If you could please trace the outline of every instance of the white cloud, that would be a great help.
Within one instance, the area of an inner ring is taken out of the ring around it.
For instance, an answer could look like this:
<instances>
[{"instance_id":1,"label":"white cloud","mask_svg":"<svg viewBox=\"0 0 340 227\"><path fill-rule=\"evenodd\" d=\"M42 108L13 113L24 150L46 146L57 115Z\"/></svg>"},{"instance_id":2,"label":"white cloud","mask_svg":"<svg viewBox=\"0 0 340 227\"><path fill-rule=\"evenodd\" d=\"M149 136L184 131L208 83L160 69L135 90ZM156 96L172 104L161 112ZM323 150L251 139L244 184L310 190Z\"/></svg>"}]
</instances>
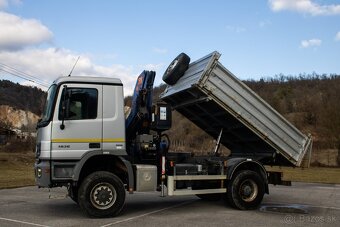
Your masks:
<instances>
[{"instance_id":1,"label":"white cloud","mask_svg":"<svg viewBox=\"0 0 340 227\"><path fill-rule=\"evenodd\" d=\"M39 84L37 84L31 81L24 81L20 83L21 85L31 87L35 87L39 88L44 91L47 91L48 88Z\"/></svg>"},{"instance_id":2,"label":"white cloud","mask_svg":"<svg viewBox=\"0 0 340 227\"><path fill-rule=\"evenodd\" d=\"M340 15L340 4L322 5L319 4L311 0L269 0L269 4L271 9L276 12L285 10L294 11L302 13L310 14L314 16L323 15Z\"/></svg>"},{"instance_id":3,"label":"white cloud","mask_svg":"<svg viewBox=\"0 0 340 227\"><path fill-rule=\"evenodd\" d=\"M15 52L7 51L0 52L0 63L2 63L33 76L38 77L43 82L49 84L59 76L67 76L79 55L69 50L53 48L46 49L26 49ZM82 54L71 76L93 76L118 78L121 79L124 85L124 91L125 95L131 95L135 84L138 73L135 73L134 68L116 64L109 66L101 66L93 63L92 59ZM32 85L32 82L21 82L26 85Z\"/></svg>"},{"instance_id":4,"label":"white cloud","mask_svg":"<svg viewBox=\"0 0 340 227\"><path fill-rule=\"evenodd\" d=\"M17 50L22 49L28 46L37 45L51 40L53 35L51 31L39 21L34 19L24 19L19 17L15 15L4 12L0 12L0 51L9 50Z\"/></svg>"},{"instance_id":5,"label":"white cloud","mask_svg":"<svg viewBox=\"0 0 340 227\"><path fill-rule=\"evenodd\" d=\"M158 71L162 69L163 69L164 65L164 63L161 63L157 64L152 64L140 65L139 69L140 68L142 70L147 70Z\"/></svg>"},{"instance_id":6,"label":"white cloud","mask_svg":"<svg viewBox=\"0 0 340 227\"><path fill-rule=\"evenodd\" d=\"M160 54L165 54L169 51L166 49L154 47L153 50L153 52Z\"/></svg>"},{"instance_id":7,"label":"white cloud","mask_svg":"<svg viewBox=\"0 0 340 227\"><path fill-rule=\"evenodd\" d=\"M46 84L51 84L58 76L67 76L70 72L79 55L80 58L71 76L84 76L109 77L121 79L124 85L124 95L131 95L133 91L138 74L145 69L150 70L158 70L162 68L163 64L149 64L142 66L127 66L118 64L114 64L107 66L102 66L94 63L94 59L99 57L88 54L80 54L68 49L52 47L48 48L37 48L37 45L48 42L52 39L52 32L40 22L34 19L24 19L17 16L0 11L0 63L1 63L38 78L36 81ZM41 87L29 81L22 81L18 78L5 72L0 66L0 73L6 77L11 78L15 78L24 85ZM156 48L153 50L160 53L165 53L168 50ZM115 62L116 55L103 56ZM0 4L8 4L8 1L0 0Z\"/></svg>"},{"instance_id":8,"label":"white cloud","mask_svg":"<svg viewBox=\"0 0 340 227\"><path fill-rule=\"evenodd\" d=\"M321 45L322 41L319 39L311 39L309 40L302 40L301 43L301 47L303 48L316 47Z\"/></svg>"},{"instance_id":9,"label":"white cloud","mask_svg":"<svg viewBox=\"0 0 340 227\"><path fill-rule=\"evenodd\" d=\"M340 31L338 32L337 33L335 37L335 40L338 41L340 41Z\"/></svg>"}]
</instances>

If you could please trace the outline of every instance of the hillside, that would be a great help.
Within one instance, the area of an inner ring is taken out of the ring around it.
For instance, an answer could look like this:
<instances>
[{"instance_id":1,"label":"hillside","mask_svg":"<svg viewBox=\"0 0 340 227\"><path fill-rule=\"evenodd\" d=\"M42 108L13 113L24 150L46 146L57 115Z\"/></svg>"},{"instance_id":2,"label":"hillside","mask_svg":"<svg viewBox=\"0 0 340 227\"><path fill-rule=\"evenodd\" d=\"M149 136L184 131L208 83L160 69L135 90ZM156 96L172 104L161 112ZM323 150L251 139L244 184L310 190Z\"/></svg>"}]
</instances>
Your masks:
<instances>
[{"instance_id":1,"label":"hillside","mask_svg":"<svg viewBox=\"0 0 340 227\"><path fill-rule=\"evenodd\" d=\"M259 81L244 81L248 86L258 94L275 109L300 130L306 134L311 133L314 139L312 159L312 164L317 165L337 166L340 162L340 96L340 75L329 75L331 76L312 74L314 75L301 75L296 77L280 75L272 78L262 79ZM173 118L173 127L167 132L172 140L172 150L183 151L197 151L203 153L212 152L214 145L213 139L186 119L174 111ZM164 88L155 90L154 96L158 97L160 93ZM223 152L227 152L225 148Z\"/></svg>"},{"instance_id":2,"label":"hillside","mask_svg":"<svg viewBox=\"0 0 340 227\"><path fill-rule=\"evenodd\" d=\"M0 80L0 105L5 105L13 107L13 108L25 111L29 111L39 116L41 115L46 96L46 92L45 92L38 88L34 87L25 86L6 80Z\"/></svg>"},{"instance_id":3,"label":"hillside","mask_svg":"<svg viewBox=\"0 0 340 227\"><path fill-rule=\"evenodd\" d=\"M340 157L339 153L340 147L340 75L334 75L328 76L312 74L314 75L302 75L295 77L280 75L272 78L262 79L258 81L245 81L245 83L299 129L306 133L312 133L314 140L312 162L316 165L325 165L336 166L340 161ZM12 119L13 122L31 122L30 125L35 124L33 121L25 120L25 116L37 116L32 118L36 119L41 113L46 95L46 93L37 88L27 87L4 80L0 82L0 107L0 123L4 122L4 115ZM214 140L208 135L178 113L174 111L173 116L173 126L167 133L171 139L171 150L176 151L196 151L200 153L204 153L211 152L214 147ZM164 84L154 88L154 101L157 101L159 94L164 90L165 86ZM125 100L126 105L130 105L130 101L131 97L126 97ZM223 153L228 153L227 149L223 148Z\"/></svg>"},{"instance_id":4,"label":"hillside","mask_svg":"<svg viewBox=\"0 0 340 227\"><path fill-rule=\"evenodd\" d=\"M262 79L259 81L246 81L246 84L270 104L270 105L284 116L298 128L306 133L312 133L315 142L314 145L321 148L340 148L340 76L334 75L328 77L324 75L322 76L314 74L315 75L306 75L298 77L292 77L280 75L274 78Z\"/></svg>"}]
</instances>

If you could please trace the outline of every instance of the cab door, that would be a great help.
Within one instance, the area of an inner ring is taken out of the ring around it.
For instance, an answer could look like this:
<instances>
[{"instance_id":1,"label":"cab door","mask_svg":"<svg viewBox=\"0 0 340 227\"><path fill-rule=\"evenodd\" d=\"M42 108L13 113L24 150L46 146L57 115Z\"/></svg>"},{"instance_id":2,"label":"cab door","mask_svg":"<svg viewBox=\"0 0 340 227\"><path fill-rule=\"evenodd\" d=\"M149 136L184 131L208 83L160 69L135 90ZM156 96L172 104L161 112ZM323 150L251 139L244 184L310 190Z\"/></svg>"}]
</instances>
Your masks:
<instances>
[{"instance_id":1,"label":"cab door","mask_svg":"<svg viewBox=\"0 0 340 227\"><path fill-rule=\"evenodd\" d=\"M59 87L58 98L56 104L52 123L51 156L51 160L71 159L78 160L87 152L95 150L102 150L102 85L84 84L77 84L71 83L69 84L64 84Z\"/></svg>"}]
</instances>

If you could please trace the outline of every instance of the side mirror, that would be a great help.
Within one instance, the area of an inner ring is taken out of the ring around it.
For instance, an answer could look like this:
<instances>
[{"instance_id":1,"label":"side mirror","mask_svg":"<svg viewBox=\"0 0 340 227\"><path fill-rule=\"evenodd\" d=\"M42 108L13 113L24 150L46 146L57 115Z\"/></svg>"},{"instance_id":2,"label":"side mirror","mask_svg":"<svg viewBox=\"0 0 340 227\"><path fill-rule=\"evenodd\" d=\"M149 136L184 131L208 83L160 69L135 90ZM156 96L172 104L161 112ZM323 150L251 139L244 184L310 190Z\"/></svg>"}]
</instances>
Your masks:
<instances>
[{"instance_id":1,"label":"side mirror","mask_svg":"<svg viewBox=\"0 0 340 227\"><path fill-rule=\"evenodd\" d=\"M71 94L72 96L71 90L68 90L66 85L64 85L63 92L62 103L62 107L61 116L62 124L60 125L60 129L63 130L65 129L65 125L64 122L65 118L69 118L70 108L70 102Z\"/></svg>"}]
</instances>

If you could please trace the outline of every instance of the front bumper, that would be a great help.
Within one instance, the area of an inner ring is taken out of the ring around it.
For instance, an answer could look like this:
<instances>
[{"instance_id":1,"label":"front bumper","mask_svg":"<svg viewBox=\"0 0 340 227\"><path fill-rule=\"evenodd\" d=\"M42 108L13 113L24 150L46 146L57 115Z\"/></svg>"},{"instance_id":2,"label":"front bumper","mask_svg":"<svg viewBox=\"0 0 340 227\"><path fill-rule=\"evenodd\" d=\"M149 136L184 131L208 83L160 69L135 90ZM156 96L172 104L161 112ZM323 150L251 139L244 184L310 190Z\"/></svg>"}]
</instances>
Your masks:
<instances>
[{"instance_id":1,"label":"front bumper","mask_svg":"<svg viewBox=\"0 0 340 227\"><path fill-rule=\"evenodd\" d=\"M51 187L51 169L50 162L48 161L41 161L35 163L35 181L37 186L42 187Z\"/></svg>"}]
</instances>

